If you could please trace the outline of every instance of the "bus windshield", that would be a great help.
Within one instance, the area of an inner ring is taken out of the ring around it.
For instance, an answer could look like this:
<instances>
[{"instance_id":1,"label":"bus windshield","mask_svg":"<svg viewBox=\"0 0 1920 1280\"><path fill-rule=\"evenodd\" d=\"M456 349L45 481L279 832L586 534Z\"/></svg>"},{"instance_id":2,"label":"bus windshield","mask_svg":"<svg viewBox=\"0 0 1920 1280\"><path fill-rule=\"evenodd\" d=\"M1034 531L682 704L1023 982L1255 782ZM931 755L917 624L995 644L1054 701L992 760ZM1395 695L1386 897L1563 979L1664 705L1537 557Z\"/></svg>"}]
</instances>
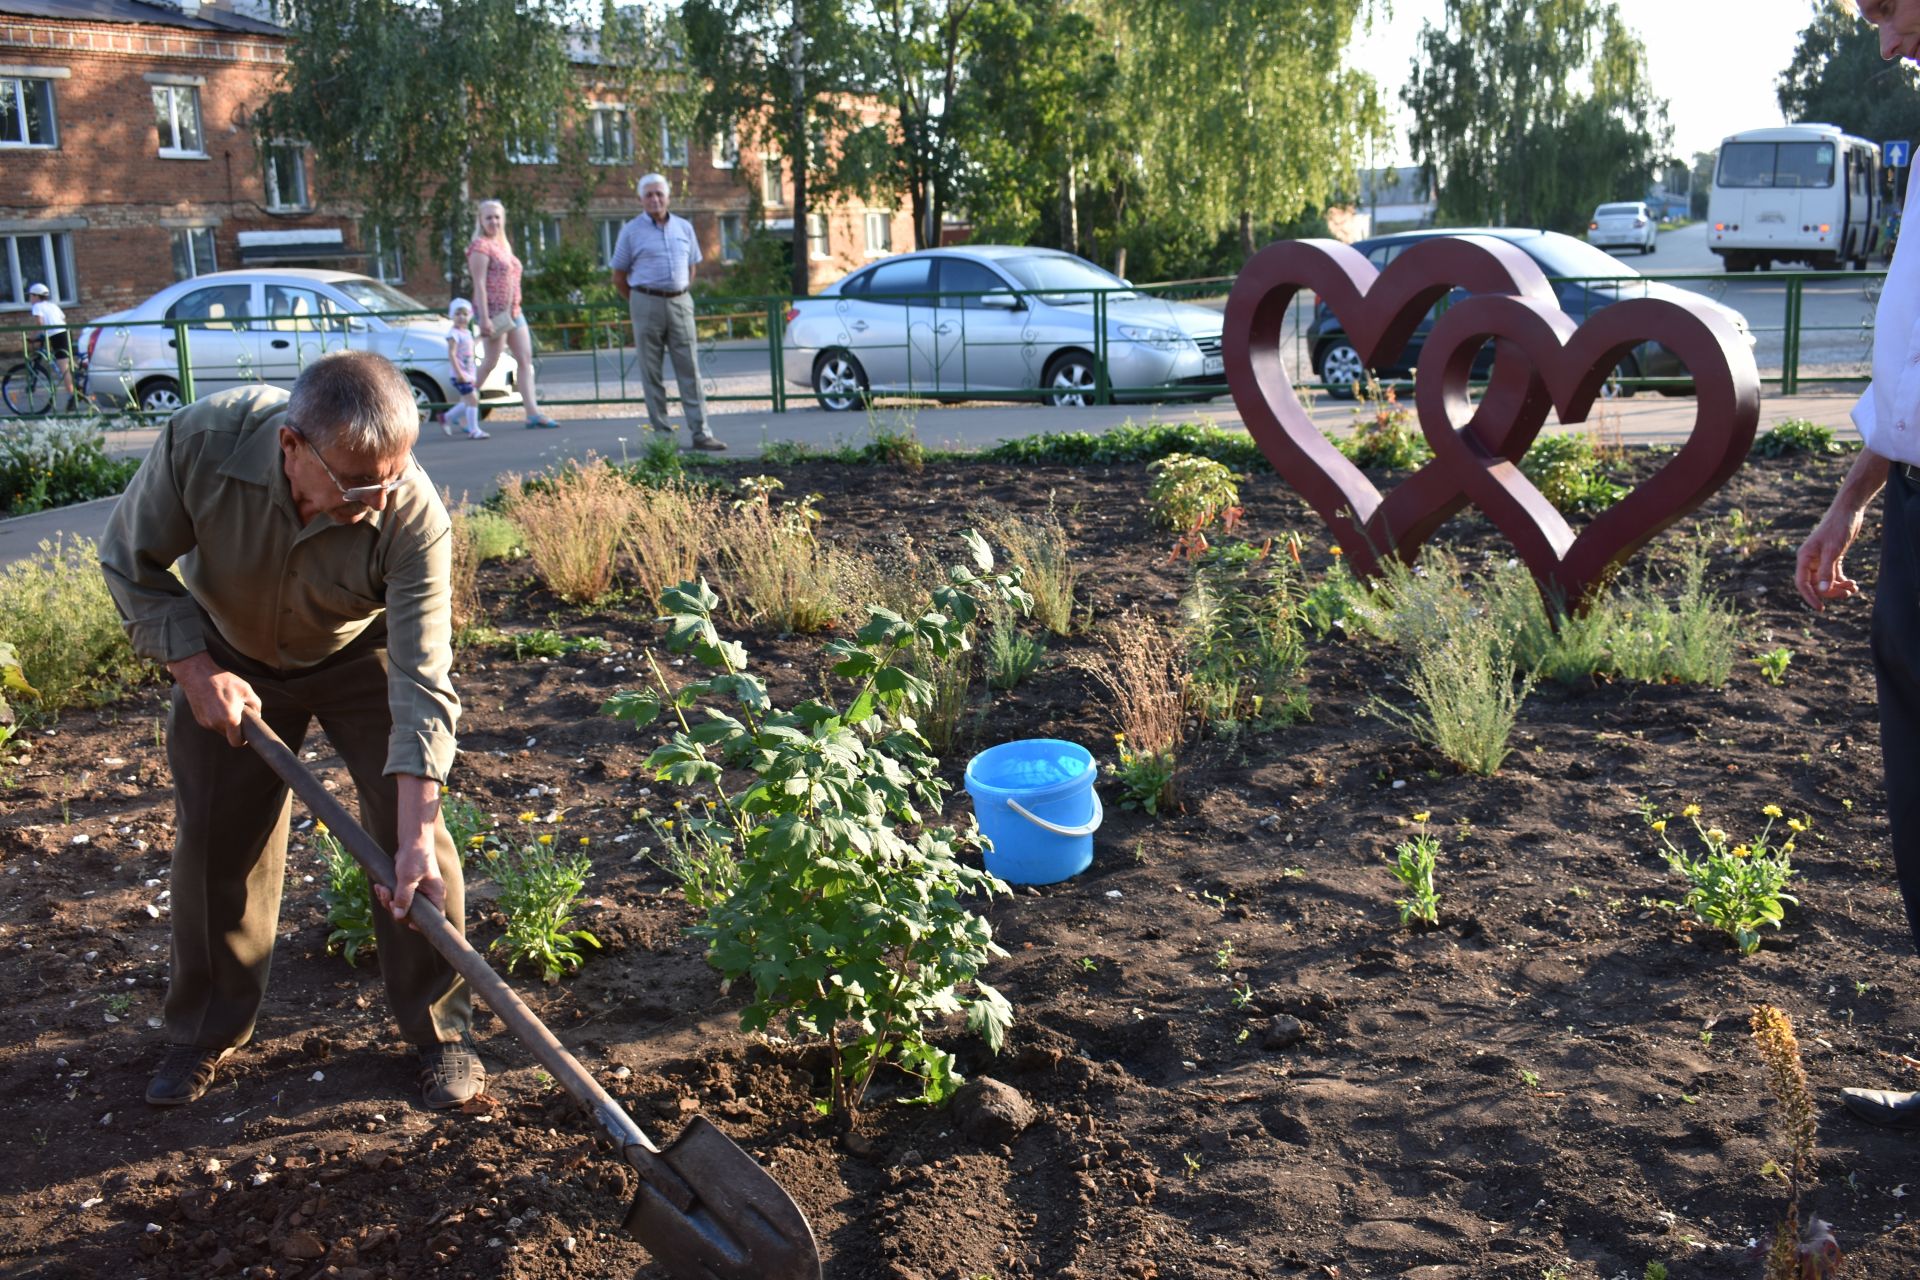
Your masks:
<instances>
[{"instance_id":1,"label":"bus windshield","mask_svg":"<svg viewBox=\"0 0 1920 1280\"><path fill-rule=\"evenodd\" d=\"M1723 188L1821 188L1833 186L1835 147L1831 142L1731 142L1722 146L1716 184Z\"/></svg>"}]
</instances>

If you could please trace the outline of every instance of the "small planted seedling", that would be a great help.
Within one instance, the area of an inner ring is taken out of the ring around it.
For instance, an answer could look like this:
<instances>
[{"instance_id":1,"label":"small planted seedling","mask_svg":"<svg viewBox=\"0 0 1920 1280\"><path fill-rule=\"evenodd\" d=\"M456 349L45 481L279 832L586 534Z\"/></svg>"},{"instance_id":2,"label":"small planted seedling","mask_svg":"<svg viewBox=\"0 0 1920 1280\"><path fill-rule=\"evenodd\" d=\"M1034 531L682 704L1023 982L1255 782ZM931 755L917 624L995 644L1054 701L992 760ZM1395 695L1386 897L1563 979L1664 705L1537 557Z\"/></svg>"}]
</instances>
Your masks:
<instances>
[{"instance_id":1,"label":"small planted seedling","mask_svg":"<svg viewBox=\"0 0 1920 1280\"><path fill-rule=\"evenodd\" d=\"M339 951L350 966L356 964L360 953L374 948L373 905L365 871L331 834L324 823L315 823L310 843L324 858L327 880L320 891L330 931L327 941L328 951Z\"/></svg>"},{"instance_id":2,"label":"small planted seedling","mask_svg":"<svg viewBox=\"0 0 1920 1280\"><path fill-rule=\"evenodd\" d=\"M1223 972L1230 971L1234 964L1234 945L1231 939L1226 939L1214 954L1214 965L1215 969Z\"/></svg>"},{"instance_id":3,"label":"small planted seedling","mask_svg":"<svg viewBox=\"0 0 1920 1280\"><path fill-rule=\"evenodd\" d=\"M1424 829L1429 813L1414 814L1414 820L1422 824L1423 830L1410 840L1400 842L1388 863L1393 875L1408 889L1408 896L1395 900L1403 927L1417 922L1427 926L1437 926L1439 897L1435 885L1435 875L1440 841Z\"/></svg>"},{"instance_id":4,"label":"small planted seedling","mask_svg":"<svg viewBox=\"0 0 1920 1280\"><path fill-rule=\"evenodd\" d=\"M1784 683L1784 677L1793 657L1792 651L1784 647L1779 647L1759 655L1754 660L1769 683L1778 687Z\"/></svg>"},{"instance_id":5,"label":"small planted seedling","mask_svg":"<svg viewBox=\"0 0 1920 1280\"><path fill-rule=\"evenodd\" d=\"M507 930L491 949L505 952L509 974L523 961L531 961L547 983L583 965L582 944L599 950L601 943L587 930L570 928L573 910L593 867L585 850L566 856L555 851L553 833L543 833L531 844L489 853L488 860L499 889L498 905L507 918Z\"/></svg>"},{"instance_id":6,"label":"small planted seedling","mask_svg":"<svg viewBox=\"0 0 1920 1280\"><path fill-rule=\"evenodd\" d=\"M1791 836L1776 845L1770 840L1774 823L1783 817L1783 811L1772 803L1762 808L1767 823L1757 838L1738 843L1722 829L1701 824L1699 805L1690 803L1681 812L1695 830L1699 848L1675 843L1667 833L1667 819L1657 819L1650 825L1663 846L1672 872L1687 881L1689 887L1681 902L1663 901L1657 904L1664 909L1690 912L1707 925L1731 936L1743 956L1759 950L1762 927L1780 928L1786 904L1799 901L1783 889L1794 874L1790 859L1796 845L1793 838L1807 830L1808 822L1798 818L1786 820Z\"/></svg>"}]
</instances>

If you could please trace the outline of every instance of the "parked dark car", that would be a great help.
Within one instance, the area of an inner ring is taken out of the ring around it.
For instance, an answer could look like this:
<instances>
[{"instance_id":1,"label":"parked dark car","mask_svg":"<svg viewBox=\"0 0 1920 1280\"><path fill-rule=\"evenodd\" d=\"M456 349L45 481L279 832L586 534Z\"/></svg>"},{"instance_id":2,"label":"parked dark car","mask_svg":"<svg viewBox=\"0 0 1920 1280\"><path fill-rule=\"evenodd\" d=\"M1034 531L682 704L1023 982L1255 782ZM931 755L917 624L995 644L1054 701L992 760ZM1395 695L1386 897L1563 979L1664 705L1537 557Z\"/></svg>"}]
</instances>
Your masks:
<instances>
[{"instance_id":1,"label":"parked dark car","mask_svg":"<svg viewBox=\"0 0 1920 1280\"><path fill-rule=\"evenodd\" d=\"M1457 228L1420 230L1382 236L1357 242L1353 247L1382 269L1409 246L1434 236L1479 235L1506 240L1530 255L1552 282L1562 310L1578 324L1601 307L1628 297L1684 297L1707 302L1734 323L1749 345L1755 341L1743 315L1721 303L1648 278L1610 254L1573 237L1550 231L1522 228ZM1323 302L1317 306L1310 329L1312 368L1335 398L1350 399L1368 372L1337 318ZM1686 369L1674 355L1658 343L1648 342L1634 349L1617 368L1619 379L1685 377ZM1411 379L1439 308L1424 320L1397 361L1372 370L1382 380ZM1474 365L1475 378L1484 378L1492 366L1493 350L1489 344ZM1609 394L1631 395L1634 387L1627 381L1610 387ZM1661 388L1669 394L1686 394L1685 386ZM1465 296L1465 290L1456 290L1448 301Z\"/></svg>"}]
</instances>

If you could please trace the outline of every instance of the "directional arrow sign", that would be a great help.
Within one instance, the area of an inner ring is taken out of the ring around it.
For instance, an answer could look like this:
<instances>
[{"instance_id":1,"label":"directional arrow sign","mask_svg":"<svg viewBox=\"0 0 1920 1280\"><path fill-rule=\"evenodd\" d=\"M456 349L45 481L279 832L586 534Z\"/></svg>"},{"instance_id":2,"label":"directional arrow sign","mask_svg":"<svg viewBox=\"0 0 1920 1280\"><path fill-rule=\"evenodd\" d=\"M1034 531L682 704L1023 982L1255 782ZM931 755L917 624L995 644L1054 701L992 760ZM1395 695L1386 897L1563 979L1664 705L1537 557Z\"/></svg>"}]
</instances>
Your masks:
<instances>
[{"instance_id":1,"label":"directional arrow sign","mask_svg":"<svg viewBox=\"0 0 1920 1280\"><path fill-rule=\"evenodd\" d=\"M1911 152L1911 142L1903 140L1898 141L1885 141L1882 145L1885 166L1889 168L1907 168Z\"/></svg>"}]
</instances>

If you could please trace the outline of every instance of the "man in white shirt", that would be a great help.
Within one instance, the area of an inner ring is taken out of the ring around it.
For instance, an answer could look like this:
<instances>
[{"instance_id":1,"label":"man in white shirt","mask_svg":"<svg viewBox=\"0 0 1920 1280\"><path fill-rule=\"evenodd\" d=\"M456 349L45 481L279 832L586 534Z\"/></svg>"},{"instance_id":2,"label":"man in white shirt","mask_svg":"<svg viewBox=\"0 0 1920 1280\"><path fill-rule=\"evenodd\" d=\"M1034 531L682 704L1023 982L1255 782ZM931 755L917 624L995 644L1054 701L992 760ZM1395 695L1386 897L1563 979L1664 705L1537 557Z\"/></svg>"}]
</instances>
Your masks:
<instances>
[{"instance_id":1,"label":"man in white shirt","mask_svg":"<svg viewBox=\"0 0 1920 1280\"><path fill-rule=\"evenodd\" d=\"M71 351L64 310L52 299L50 288L44 282L35 282L28 286L27 294L30 304L30 313L34 320L45 332L41 338L32 340L52 361L67 392L69 408L76 399L69 366Z\"/></svg>"},{"instance_id":2,"label":"man in white shirt","mask_svg":"<svg viewBox=\"0 0 1920 1280\"><path fill-rule=\"evenodd\" d=\"M1920 250L1917 233L1900 241L1877 309L1872 382L1852 413L1865 445L1819 524L1799 550L1795 585L1812 609L1823 610L1827 601L1856 595L1859 585L1845 574L1842 559L1860 532L1865 508L1884 486L1887 490L1881 557L1872 621L1871 648L1877 683L1890 833L1898 879L1916 947L1920 949L1920 789L1910 775L1920 761L1920 327ZM1920 60L1920 0L1859 0L1860 15L1879 30L1882 58ZM1920 1128L1920 1092L1853 1088L1842 1090L1848 1109L1872 1123ZM1910 183L1902 228L1920 227L1911 215L1920 183Z\"/></svg>"},{"instance_id":3,"label":"man in white shirt","mask_svg":"<svg viewBox=\"0 0 1920 1280\"><path fill-rule=\"evenodd\" d=\"M663 354L671 354L694 449L724 451L727 447L708 430L696 354L698 342L690 289L695 265L703 258L692 223L667 211L671 189L664 175L649 172L636 185L645 211L622 228L611 257L612 281L619 295L628 301L639 359L650 428L670 435L663 371Z\"/></svg>"}]
</instances>

